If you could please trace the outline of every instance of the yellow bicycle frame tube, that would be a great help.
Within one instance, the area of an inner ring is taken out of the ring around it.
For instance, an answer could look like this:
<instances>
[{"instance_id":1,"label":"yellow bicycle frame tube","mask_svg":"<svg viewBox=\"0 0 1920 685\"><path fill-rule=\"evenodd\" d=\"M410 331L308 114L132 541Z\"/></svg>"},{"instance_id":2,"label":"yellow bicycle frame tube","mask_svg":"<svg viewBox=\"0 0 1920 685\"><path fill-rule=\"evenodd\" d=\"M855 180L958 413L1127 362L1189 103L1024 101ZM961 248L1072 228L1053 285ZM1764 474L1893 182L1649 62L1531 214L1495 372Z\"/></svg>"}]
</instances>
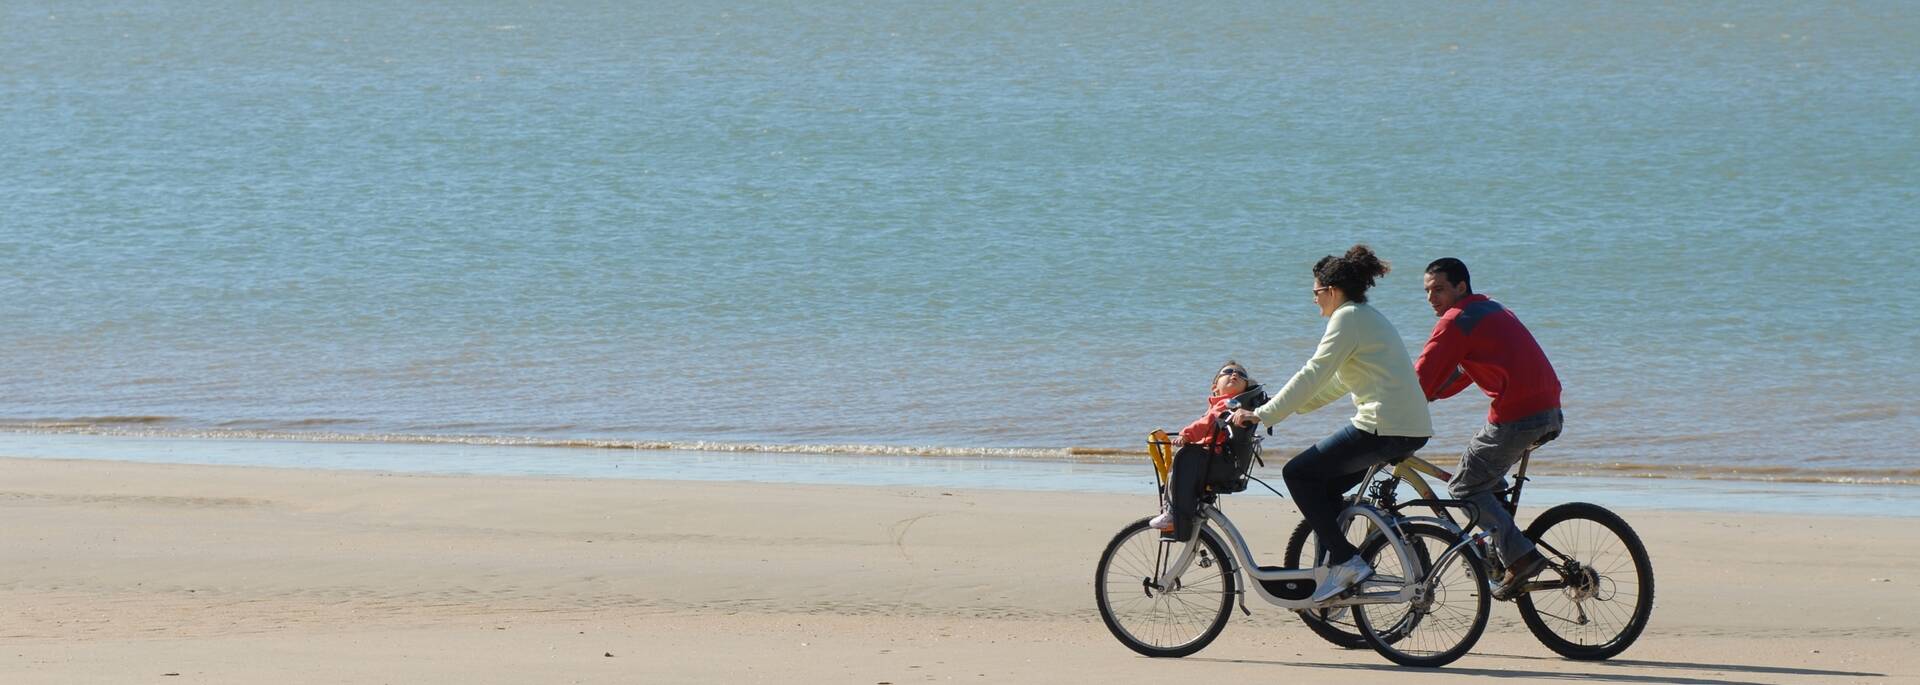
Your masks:
<instances>
[{"instance_id":1,"label":"yellow bicycle frame tube","mask_svg":"<svg viewBox=\"0 0 1920 685\"><path fill-rule=\"evenodd\" d=\"M1394 475L1413 487L1422 498L1431 499L1439 499L1428 482L1419 476L1423 474L1437 479L1441 482L1448 482L1453 478L1452 474L1417 456L1409 456L1396 465Z\"/></svg>"}]
</instances>

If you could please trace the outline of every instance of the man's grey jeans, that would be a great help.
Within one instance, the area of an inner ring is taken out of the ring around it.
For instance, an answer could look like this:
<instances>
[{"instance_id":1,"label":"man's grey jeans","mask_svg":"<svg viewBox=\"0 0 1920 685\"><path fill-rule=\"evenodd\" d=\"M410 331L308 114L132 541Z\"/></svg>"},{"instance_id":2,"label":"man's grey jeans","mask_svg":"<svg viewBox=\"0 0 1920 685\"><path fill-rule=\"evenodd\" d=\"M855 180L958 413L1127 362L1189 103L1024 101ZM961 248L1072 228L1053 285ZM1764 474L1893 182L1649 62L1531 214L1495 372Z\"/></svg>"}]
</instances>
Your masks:
<instances>
[{"instance_id":1,"label":"man's grey jeans","mask_svg":"<svg viewBox=\"0 0 1920 685\"><path fill-rule=\"evenodd\" d=\"M1558 437L1562 428L1563 418L1561 410L1557 408L1506 423L1487 424L1471 439L1458 467L1459 472L1449 484L1449 490L1455 498L1465 500L1475 505L1477 512L1474 524L1489 532L1492 538L1495 567L1489 571L1497 576L1509 564L1534 548L1494 493L1507 487L1506 474L1528 449Z\"/></svg>"}]
</instances>

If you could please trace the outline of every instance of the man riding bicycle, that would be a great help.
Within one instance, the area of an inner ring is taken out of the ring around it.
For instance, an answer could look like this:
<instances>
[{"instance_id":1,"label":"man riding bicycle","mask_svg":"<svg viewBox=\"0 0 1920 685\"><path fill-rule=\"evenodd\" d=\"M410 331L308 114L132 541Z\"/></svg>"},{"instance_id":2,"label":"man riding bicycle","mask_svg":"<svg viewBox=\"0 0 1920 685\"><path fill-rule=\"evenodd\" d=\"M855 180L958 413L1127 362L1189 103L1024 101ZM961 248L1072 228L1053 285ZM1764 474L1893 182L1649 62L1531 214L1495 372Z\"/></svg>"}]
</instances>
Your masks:
<instances>
[{"instance_id":1,"label":"man riding bicycle","mask_svg":"<svg viewBox=\"0 0 1920 685\"><path fill-rule=\"evenodd\" d=\"M1551 363L1529 331L1511 311L1489 297L1472 292L1468 268L1458 259L1449 257L1432 261L1422 278L1428 300L1439 319L1414 365L1428 401L1450 397L1475 383L1492 399L1486 425L1471 439L1449 488L1454 497L1475 504L1475 525L1491 533L1494 560L1505 567L1494 596L1507 600L1522 583L1546 567L1546 562L1493 493L1507 487L1505 474L1529 449L1558 437L1562 427L1561 387Z\"/></svg>"}]
</instances>

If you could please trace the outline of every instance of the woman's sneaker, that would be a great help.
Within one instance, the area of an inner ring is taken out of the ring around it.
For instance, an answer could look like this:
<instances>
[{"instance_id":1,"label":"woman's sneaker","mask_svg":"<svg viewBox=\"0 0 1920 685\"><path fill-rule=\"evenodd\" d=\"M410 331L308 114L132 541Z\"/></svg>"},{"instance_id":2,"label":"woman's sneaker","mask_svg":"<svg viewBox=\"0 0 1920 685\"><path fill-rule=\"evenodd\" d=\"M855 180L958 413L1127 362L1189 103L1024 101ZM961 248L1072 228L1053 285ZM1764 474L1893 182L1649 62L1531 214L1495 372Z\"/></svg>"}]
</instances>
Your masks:
<instances>
[{"instance_id":1,"label":"woman's sneaker","mask_svg":"<svg viewBox=\"0 0 1920 685\"><path fill-rule=\"evenodd\" d=\"M1148 526L1164 533L1172 533L1175 529L1175 520L1171 512L1163 510L1160 514L1155 517L1148 522Z\"/></svg>"},{"instance_id":2,"label":"woman's sneaker","mask_svg":"<svg viewBox=\"0 0 1920 685\"><path fill-rule=\"evenodd\" d=\"M1316 604L1332 599L1373 574L1373 568L1357 555L1342 563L1329 568L1325 578L1308 601Z\"/></svg>"}]
</instances>

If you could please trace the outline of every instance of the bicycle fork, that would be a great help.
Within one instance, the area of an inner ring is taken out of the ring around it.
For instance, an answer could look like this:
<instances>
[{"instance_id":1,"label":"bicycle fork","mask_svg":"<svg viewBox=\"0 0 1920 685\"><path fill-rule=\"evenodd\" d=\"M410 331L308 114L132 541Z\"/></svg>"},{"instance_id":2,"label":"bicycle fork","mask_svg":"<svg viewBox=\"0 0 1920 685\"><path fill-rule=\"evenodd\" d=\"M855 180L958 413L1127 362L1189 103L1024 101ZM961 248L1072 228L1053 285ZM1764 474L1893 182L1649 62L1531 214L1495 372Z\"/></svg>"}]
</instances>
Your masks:
<instances>
[{"instance_id":1,"label":"bicycle fork","mask_svg":"<svg viewBox=\"0 0 1920 685\"><path fill-rule=\"evenodd\" d=\"M1180 580L1189 566L1194 563L1201 533L1197 524L1192 539L1184 542L1162 540L1156 552L1155 568L1160 570L1155 578L1143 579L1143 591L1150 597L1155 590L1162 592L1177 591L1180 586ZM1223 576L1232 584L1232 589L1243 615L1250 616L1245 600L1245 582L1234 558L1230 555L1224 558L1212 559L1202 556L1199 561L1204 567L1213 563L1224 564ZM1170 554L1170 548L1178 545L1180 550L1178 554Z\"/></svg>"}]
</instances>

